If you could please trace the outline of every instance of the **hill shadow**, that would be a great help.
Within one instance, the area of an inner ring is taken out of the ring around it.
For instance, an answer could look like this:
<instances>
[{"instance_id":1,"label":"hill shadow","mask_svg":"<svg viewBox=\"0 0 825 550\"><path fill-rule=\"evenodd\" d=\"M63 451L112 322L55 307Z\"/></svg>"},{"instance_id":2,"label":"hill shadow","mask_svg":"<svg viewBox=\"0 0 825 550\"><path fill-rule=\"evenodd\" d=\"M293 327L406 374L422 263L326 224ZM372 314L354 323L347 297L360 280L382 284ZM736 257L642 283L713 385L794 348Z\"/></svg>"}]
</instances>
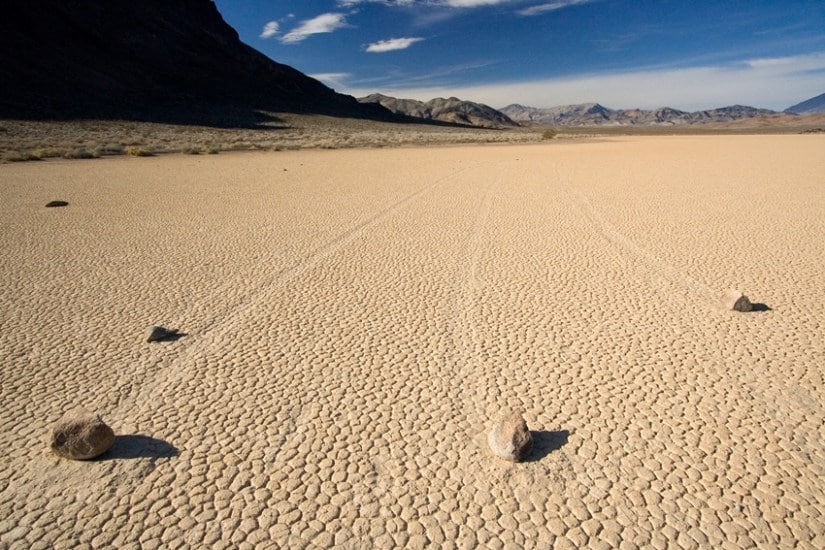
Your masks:
<instances>
[{"instance_id":1,"label":"hill shadow","mask_svg":"<svg viewBox=\"0 0 825 550\"><path fill-rule=\"evenodd\" d=\"M109 106L100 104L92 106L82 104L61 109L48 105L11 106L0 104L0 119L9 119L67 123L96 121L102 124L111 121L124 122L165 124L184 127L191 126L231 130L264 130L274 132L291 129L289 123L284 119L271 112L241 105L223 105L190 103L184 106L175 104L149 106Z\"/></svg>"},{"instance_id":2,"label":"hill shadow","mask_svg":"<svg viewBox=\"0 0 825 550\"><path fill-rule=\"evenodd\" d=\"M539 431L535 430L531 431L533 439L533 449L526 461L533 462L541 460L552 452L557 450L567 444L570 433L568 430L552 431Z\"/></svg>"},{"instance_id":3,"label":"hill shadow","mask_svg":"<svg viewBox=\"0 0 825 550\"><path fill-rule=\"evenodd\" d=\"M178 449L173 445L163 440L158 439L148 436L135 434L133 435L119 435L115 437L114 443L107 453L100 457L100 460L130 459L145 458L169 458L178 456L180 454Z\"/></svg>"}]
</instances>

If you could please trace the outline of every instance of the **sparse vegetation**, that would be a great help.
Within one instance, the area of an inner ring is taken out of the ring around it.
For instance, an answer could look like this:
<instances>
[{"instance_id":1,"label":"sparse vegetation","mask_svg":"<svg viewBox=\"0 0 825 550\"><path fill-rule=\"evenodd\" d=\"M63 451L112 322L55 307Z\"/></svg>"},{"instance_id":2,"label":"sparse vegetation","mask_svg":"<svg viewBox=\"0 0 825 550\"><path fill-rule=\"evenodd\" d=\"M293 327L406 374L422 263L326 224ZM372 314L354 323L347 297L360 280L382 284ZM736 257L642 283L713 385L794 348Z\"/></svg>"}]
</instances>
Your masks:
<instances>
[{"instance_id":1,"label":"sparse vegetation","mask_svg":"<svg viewBox=\"0 0 825 550\"><path fill-rule=\"evenodd\" d=\"M542 139L544 140L548 140L556 138L558 134L556 130L554 129L546 129L542 134Z\"/></svg>"}]
</instances>

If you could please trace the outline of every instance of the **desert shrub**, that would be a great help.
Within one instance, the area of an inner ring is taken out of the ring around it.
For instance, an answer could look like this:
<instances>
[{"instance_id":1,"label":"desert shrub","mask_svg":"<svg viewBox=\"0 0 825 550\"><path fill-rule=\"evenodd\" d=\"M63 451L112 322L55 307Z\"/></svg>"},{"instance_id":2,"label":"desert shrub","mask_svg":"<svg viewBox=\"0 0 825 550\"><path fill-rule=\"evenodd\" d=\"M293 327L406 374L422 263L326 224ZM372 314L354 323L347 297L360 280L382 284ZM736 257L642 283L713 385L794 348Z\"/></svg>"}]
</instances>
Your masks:
<instances>
[{"instance_id":1,"label":"desert shrub","mask_svg":"<svg viewBox=\"0 0 825 550\"><path fill-rule=\"evenodd\" d=\"M71 151L67 152L62 156L67 159L91 159L100 157L96 153L82 148L78 148Z\"/></svg>"},{"instance_id":2,"label":"desert shrub","mask_svg":"<svg viewBox=\"0 0 825 550\"><path fill-rule=\"evenodd\" d=\"M123 145L116 143L107 143L107 144L100 146L96 149L96 152L101 155L119 155L124 153L125 149Z\"/></svg>"},{"instance_id":3,"label":"desert shrub","mask_svg":"<svg viewBox=\"0 0 825 550\"><path fill-rule=\"evenodd\" d=\"M130 156L139 157L149 157L154 156L153 152L147 149L140 147L132 146L134 147L129 147L127 151Z\"/></svg>"},{"instance_id":4,"label":"desert shrub","mask_svg":"<svg viewBox=\"0 0 825 550\"><path fill-rule=\"evenodd\" d=\"M210 155L214 155L219 153L219 149L212 147L206 149L206 153Z\"/></svg>"},{"instance_id":5,"label":"desert shrub","mask_svg":"<svg viewBox=\"0 0 825 550\"><path fill-rule=\"evenodd\" d=\"M51 147L35 149L31 154L35 156L39 159L51 158L55 158L63 156L63 151Z\"/></svg>"},{"instance_id":6,"label":"desert shrub","mask_svg":"<svg viewBox=\"0 0 825 550\"><path fill-rule=\"evenodd\" d=\"M556 130L552 129L548 129L544 131L542 135L542 139L547 140L554 139L557 135L557 134Z\"/></svg>"},{"instance_id":7,"label":"desert shrub","mask_svg":"<svg viewBox=\"0 0 825 550\"><path fill-rule=\"evenodd\" d=\"M41 157L31 152L22 153L18 151L9 151L3 156L3 160L7 162L23 162L30 161L41 160Z\"/></svg>"}]
</instances>

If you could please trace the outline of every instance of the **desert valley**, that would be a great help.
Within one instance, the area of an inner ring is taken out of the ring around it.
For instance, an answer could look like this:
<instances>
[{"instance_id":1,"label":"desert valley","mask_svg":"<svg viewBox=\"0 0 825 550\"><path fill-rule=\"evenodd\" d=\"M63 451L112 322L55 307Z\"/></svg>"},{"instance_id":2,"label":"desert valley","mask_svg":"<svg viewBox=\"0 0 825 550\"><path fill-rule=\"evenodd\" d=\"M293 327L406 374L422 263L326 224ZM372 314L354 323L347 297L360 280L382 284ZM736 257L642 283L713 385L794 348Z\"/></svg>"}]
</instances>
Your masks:
<instances>
[{"instance_id":1,"label":"desert valley","mask_svg":"<svg viewBox=\"0 0 825 550\"><path fill-rule=\"evenodd\" d=\"M424 548L825 548L825 315L819 305L825 256L825 109L819 96L781 112L738 106L699 111L611 109L592 103L540 109L513 104L499 109L464 99L405 100L378 94L356 100L246 47L209 0L162 3L148 16L130 3L81 1L85 16L51 1L45 14L65 35L39 35L21 1L0 24L0 66L13 78L0 96L0 294L0 444L0 547L7 548ZM96 52L69 27L117 41L125 27L155 38L119 44L119 55ZM226 55L218 69L171 79L172 68ZM64 42L85 65L72 68L48 40ZM13 52L31 49L42 66L33 72ZM41 81L49 73L72 85L50 88ZM118 63L135 55L143 72Z\"/></svg>"}]
</instances>

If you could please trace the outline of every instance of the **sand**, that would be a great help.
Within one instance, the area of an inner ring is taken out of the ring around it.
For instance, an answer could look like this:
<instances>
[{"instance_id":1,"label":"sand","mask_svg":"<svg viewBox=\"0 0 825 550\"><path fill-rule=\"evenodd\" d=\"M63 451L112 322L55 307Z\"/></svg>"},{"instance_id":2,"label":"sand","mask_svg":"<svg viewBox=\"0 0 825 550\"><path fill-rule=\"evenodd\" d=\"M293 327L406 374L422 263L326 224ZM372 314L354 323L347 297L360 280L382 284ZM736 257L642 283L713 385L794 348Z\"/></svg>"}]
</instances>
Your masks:
<instances>
[{"instance_id":1,"label":"sand","mask_svg":"<svg viewBox=\"0 0 825 550\"><path fill-rule=\"evenodd\" d=\"M447 547L825 547L825 294L825 137L815 136L639 137L537 145L282 152L42 162L0 166L0 446L0 546L8 548L333 546L352 548ZM48 449L50 430L66 410L80 404L103 417L119 438L100 460L76 462L58 458ZM486 432L505 408L521 408L536 442L529 461L510 464L488 451ZM743 291L763 311L727 312L717 299L728 287ZM177 341L147 343L145 331L155 324L185 332ZM71 202L64 208L43 207L56 198Z\"/></svg>"}]
</instances>

